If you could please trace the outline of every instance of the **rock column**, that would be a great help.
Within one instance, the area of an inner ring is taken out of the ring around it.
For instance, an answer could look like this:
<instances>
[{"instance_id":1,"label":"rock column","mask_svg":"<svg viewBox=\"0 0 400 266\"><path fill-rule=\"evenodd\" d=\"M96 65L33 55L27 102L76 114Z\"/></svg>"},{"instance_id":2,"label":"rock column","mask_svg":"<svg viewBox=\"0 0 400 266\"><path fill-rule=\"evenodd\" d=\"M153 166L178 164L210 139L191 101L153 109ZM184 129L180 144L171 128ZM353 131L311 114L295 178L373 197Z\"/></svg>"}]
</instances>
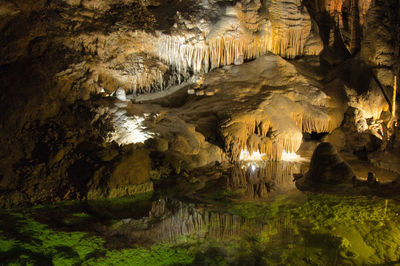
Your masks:
<instances>
[{"instance_id":1,"label":"rock column","mask_svg":"<svg viewBox=\"0 0 400 266\"><path fill-rule=\"evenodd\" d=\"M360 36L359 32L360 26L360 20L358 4L358 0L351 0L351 15L350 36L350 53L353 55L359 50L360 46Z\"/></svg>"}]
</instances>

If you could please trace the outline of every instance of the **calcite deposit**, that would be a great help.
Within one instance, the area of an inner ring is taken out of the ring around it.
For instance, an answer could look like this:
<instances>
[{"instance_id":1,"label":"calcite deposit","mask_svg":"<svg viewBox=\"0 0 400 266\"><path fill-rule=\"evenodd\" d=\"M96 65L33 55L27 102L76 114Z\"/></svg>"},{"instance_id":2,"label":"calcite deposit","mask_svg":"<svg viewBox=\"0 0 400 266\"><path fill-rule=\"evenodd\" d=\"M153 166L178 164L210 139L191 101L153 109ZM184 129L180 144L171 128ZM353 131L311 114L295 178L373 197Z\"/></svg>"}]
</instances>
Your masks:
<instances>
[{"instance_id":1,"label":"calcite deposit","mask_svg":"<svg viewBox=\"0 0 400 266\"><path fill-rule=\"evenodd\" d=\"M396 95L393 91L395 76L399 76L399 2L394 0L237 0L120 0L116 1L82 0L56 0L52 1L0 0L0 113L0 206L14 206L20 204L37 204L48 201L117 197L151 191L154 180L188 174L196 168L236 162L255 156L260 160L280 161L283 155L295 156L303 142L314 135L330 140L338 150L357 154L387 168L381 152L394 154L398 145Z\"/></svg>"}]
</instances>

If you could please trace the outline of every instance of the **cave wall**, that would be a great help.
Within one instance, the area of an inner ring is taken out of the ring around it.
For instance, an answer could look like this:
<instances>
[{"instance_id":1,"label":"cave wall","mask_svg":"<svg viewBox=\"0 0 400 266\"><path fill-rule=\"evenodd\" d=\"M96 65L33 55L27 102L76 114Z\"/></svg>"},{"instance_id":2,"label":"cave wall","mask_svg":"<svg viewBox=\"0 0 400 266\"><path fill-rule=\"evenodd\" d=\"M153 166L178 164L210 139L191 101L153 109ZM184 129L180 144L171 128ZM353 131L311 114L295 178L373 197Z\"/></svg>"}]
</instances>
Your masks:
<instances>
[{"instance_id":1,"label":"cave wall","mask_svg":"<svg viewBox=\"0 0 400 266\"><path fill-rule=\"evenodd\" d=\"M120 0L116 1L76 0L35 1L18 0L8 1L0 0L0 113L0 160L0 190L17 196L7 202L40 202L51 199L66 199L85 198L90 190L93 198L109 196L99 184L116 181L112 173L122 163L137 159L147 161L148 155L136 157L130 151L106 142L106 133L113 130L107 119L93 125L97 107L93 97L109 95L120 89L133 94L144 94L160 91L189 79L194 74L200 74L225 65L238 65L271 52L288 60L306 57L319 56L322 65L332 67L350 60L358 62L348 64L341 73L335 72L348 86L357 88L362 93L383 90L389 97L394 75L398 71L399 33L399 1L365 0L244 0L240 1L226 0L183 1L173 0ZM152 190L147 172L140 174L120 173L129 176L127 185L141 185L144 191ZM357 82L366 78L376 77L377 82ZM115 195L122 196L115 184ZM369 71L360 72L360 64ZM203 147L209 147L209 143L204 140ZM55 189L44 192L48 186ZM86 169L84 173L73 169ZM21 194L12 194L19 189ZM42 195L32 199L31 195ZM135 193L136 186L130 190Z\"/></svg>"}]
</instances>

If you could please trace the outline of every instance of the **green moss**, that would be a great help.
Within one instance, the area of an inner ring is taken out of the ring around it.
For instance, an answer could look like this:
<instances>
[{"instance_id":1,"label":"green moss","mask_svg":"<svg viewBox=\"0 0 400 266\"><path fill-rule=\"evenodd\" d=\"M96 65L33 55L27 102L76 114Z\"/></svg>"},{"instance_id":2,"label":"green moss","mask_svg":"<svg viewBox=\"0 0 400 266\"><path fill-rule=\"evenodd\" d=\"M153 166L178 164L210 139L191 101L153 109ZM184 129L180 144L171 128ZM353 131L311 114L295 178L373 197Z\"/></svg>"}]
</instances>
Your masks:
<instances>
[{"instance_id":1,"label":"green moss","mask_svg":"<svg viewBox=\"0 0 400 266\"><path fill-rule=\"evenodd\" d=\"M47 225L39 223L30 217L29 214L22 212L10 212L9 215L14 219L11 221L15 223L16 237L22 239L18 242L8 238L8 245L2 245L2 257L6 258L9 263L26 264L30 264L47 263L51 260L56 265L71 265L85 258L86 255L99 248L103 248L104 240L98 237L92 236L84 232L59 232L51 230ZM12 256L7 257L8 254Z\"/></svg>"}]
</instances>

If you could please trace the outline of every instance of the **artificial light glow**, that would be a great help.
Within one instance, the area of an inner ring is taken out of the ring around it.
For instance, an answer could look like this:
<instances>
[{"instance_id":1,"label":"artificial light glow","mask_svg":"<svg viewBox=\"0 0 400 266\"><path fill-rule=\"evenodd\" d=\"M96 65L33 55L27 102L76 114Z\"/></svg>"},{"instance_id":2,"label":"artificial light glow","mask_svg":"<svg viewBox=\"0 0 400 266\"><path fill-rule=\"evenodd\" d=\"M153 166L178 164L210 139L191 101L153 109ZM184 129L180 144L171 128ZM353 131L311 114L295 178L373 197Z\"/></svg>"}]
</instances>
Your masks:
<instances>
[{"instance_id":1,"label":"artificial light glow","mask_svg":"<svg viewBox=\"0 0 400 266\"><path fill-rule=\"evenodd\" d=\"M248 149L245 149L241 151L239 159L243 161L261 161L265 159L266 155L265 153L261 153L258 151L254 152L251 154L246 150Z\"/></svg>"},{"instance_id":2,"label":"artificial light glow","mask_svg":"<svg viewBox=\"0 0 400 266\"><path fill-rule=\"evenodd\" d=\"M134 116L126 119L119 127L115 135L115 139L119 144L142 143L146 140L152 137L152 133L144 131L147 129L142 125L142 124L145 119L144 117Z\"/></svg>"},{"instance_id":3,"label":"artificial light glow","mask_svg":"<svg viewBox=\"0 0 400 266\"><path fill-rule=\"evenodd\" d=\"M113 122L115 130L110 136L109 141L116 141L120 145L125 145L133 143L142 143L148 139L153 137L154 133L149 132L143 124L144 120L150 115L145 113L143 117L137 116L130 116L126 113L122 113L117 117L113 117Z\"/></svg>"},{"instance_id":4,"label":"artificial light glow","mask_svg":"<svg viewBox=\"0 0 400 266\"><path fill-rule=\"evenodd\" d=\"M283 150L281 158L282 161L294 162L298 162L306 160L299 155L294 152L289 152L289 153L284 150Z\"/></svg>"},{"instance_id":5,"label":"artificial light glow","mask_svg":"<svg viewBox=\"0 0 400 266\"><path fill-rule=\"evenodd\" d=\"M248 161L252 162L251 167L252 169L254 164L257 168L257 162L266 160L266 155L265 153L261 153L258 151L254 152L251 154L246 150L248 149L245 149L241 151L239 159L242 161ZM281 161L294 162L301 162L308 161L307 159L303 158L299 155L294 152L289 152L289 153L284 150L283 150L281 158ZM248 164L248 167L250 167L250 164Z\"/></svg>"}]
</instances>

